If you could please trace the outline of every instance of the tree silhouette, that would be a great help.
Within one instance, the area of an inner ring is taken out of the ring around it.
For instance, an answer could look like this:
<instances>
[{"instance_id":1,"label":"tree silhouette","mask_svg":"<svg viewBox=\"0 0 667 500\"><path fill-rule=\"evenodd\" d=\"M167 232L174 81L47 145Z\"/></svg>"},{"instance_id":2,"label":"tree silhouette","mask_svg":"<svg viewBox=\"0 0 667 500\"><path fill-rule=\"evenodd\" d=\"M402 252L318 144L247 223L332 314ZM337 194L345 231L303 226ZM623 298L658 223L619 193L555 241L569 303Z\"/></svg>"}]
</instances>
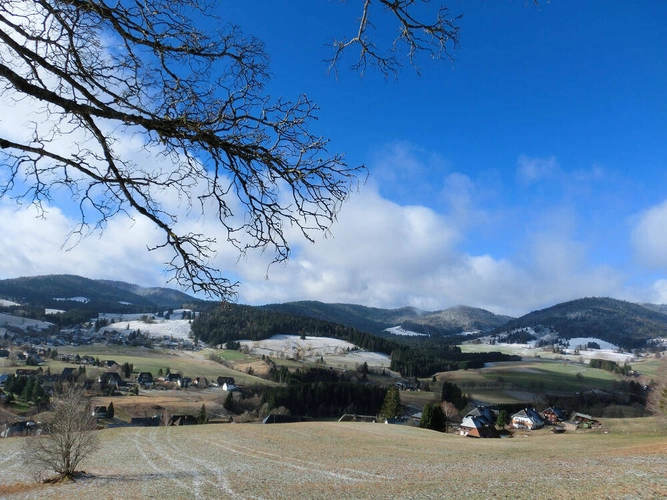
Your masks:
<instances>
[{"instance_id":1,"label":"tree silhouette","mask_svg":"<svg viewBox=\"0 0 667 500\"><path fill-rule=\"evenodd\" d=\"M250 249L271 250L275 262L285 261L291 254L285 228L295 227L311 242L315 233L328 233L342 205L365 175L364 166L349 166L341 153L328 151L328 140L310 130L318 108L305 94L289 98L273 98L265 88L270 76L269 59L261 40L216 17L220 3L213 0L143 0L139 2L107 2L100 0L5 0L0 3L0 97L29 107L33 115L17 125L12 134L0 137L0 160L5 171L0 183L0 198L13 198L19 204L33 204L44 216L57 191L65 190L78 205L80 217L66 244L72 245L91 232L100 231L117 215L148 219L160 232L163 238L150 249L168 248L173 258L165 264L172 279L192 291L225 298L234 297L236 285L210 263L218 241L184 225L181 210L211 217L220 225L226 242L242 253ZM364 0L354 35L334 41L330 68L335 71L347 51L360 50L354 67L361 72L372 66L387 74L398 72L401 53L416 67L416 57L424 52L433 57L447 57L458 44L457 16L450 16L447 7L440 7L432 20L422 19L424 0ZM374 42L372 18L385 15L398 25L398 36L387 46ZM132 143L139 143L143 155L132 150Z\"/></svg>"},{"instance_id":2,"label":"tree silhouette","mask_svg":"<svg viewBox=\"0 0 667 500\"><path fill-rule=\"evenodd\" d=\"M398 389L395 385L391 385L388 389L381 408L380 412L380 416L387 418L393 418L401 416L402 412L400 394Z\"/></svg>"}]
</instances>

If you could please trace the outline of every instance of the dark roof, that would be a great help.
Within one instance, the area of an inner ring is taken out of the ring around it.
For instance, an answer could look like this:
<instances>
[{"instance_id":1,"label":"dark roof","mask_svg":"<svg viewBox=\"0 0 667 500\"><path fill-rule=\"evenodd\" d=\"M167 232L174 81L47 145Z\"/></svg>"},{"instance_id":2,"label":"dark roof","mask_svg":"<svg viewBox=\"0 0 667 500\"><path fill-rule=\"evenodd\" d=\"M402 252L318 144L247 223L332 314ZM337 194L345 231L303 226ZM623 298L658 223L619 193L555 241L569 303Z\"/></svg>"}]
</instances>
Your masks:
<instances>
[{"instance_id":1,"label":"dark roof","mask_svg":"<svg viewBox=\"0 0 667 500\"><path fill-rule=\"evenodd\" d=\"M131 418L131 423L129 424L133 426L150 427L159 426L163 417L157 415L153 417L141 417Z\"/></svg>"}]
</instances>

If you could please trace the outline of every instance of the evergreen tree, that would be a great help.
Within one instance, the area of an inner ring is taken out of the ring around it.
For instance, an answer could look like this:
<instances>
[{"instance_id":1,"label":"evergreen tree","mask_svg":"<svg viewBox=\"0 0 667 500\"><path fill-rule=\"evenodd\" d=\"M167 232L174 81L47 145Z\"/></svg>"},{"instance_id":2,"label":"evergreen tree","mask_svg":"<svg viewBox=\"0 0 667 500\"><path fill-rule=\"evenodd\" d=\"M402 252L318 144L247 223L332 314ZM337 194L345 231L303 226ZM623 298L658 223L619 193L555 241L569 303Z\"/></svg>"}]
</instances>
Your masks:
<instances>
[{"instance_id":1,"label":"evergreen tree","mask_svg":"<svg viewBox=\"0 0 667 500\"><path fill-rule=\"evenodd\" d=\"M510 422L509 415L507 411L505 410L501 410L498 415L496 423L496 425L502 429L504 429Z\"/></svg>"},{"instance_id":2,"label":"evergreen tree","mask_svg":"<svg viewBox=\"0 0 667 500\"><path fill-rule=\"evenodd\" d=\"M197 417L197 424L204 424L208 423L209 419L208 417L206 408L204 404L202 404Z\"/></svg>"},{"instance_id":3,"label":"evergreen tree","mask_svg":"<svg viewBox=\"0 0 667 500\"><path fill-rule=\"evenodd\" d=\"M223 408L228 411L233 412L234 410L234 406L233 393L229 392L223 404Z\"/></svg>"},{"instance_id":4,"label":"evergreen tree","mask_svg":"<svg viewBox=\"0 0 667 500\"><path fill-rule=\"evenodd\" d=\"M445 431L445 419L441 408L439 404L430 403L426 403L422 411L422 417L420 421L420 428L435 430L441 432Z\"/></svg>"},{"instance_id":5,"label":"evergreen tree","mask_svg":"<svg viewBox=\"0 0 667 500\"><path fill-rule=\"evenodd\" d=\"M33 397L34 387L37 380L32 377L30 377L25 385L21 394L21 400L25 402L31 401Z\"/></svg>"},{"instance_id":6,"label":"evergreen tree","mask_svg":"<svg viewBox=\"0 0 667 500\"><path fill-rule=\"evenodd\" d=\"M387 391L386 395L383 402L380 412L380 416L387 418L392 418L401 416L401 401L400 394L398 388L393 384Z\"/></svg>"},{"instance_id":7,"label":"evergreen tree","mask_svg":"<svg viewBox=\"0 0 667 500\"><path fill-rule=\"evenodd\" d=\"M107 407L107 418L112 419L114 418L115 412L113 402L110 402L108 406Z\"/></svg>"},{"instance_id":8,"label":"evergreen tree","mask_svg":"<svg viewBox=\"0 0 667 500\"><path fill-rule=\"evenodd\" d=\"M448 402L452 403L457 409L461 410L468 404L467 398L462 392L460 388L455 384L445 381L442 388L441 399Z\"/></svg>"}]
</instances>

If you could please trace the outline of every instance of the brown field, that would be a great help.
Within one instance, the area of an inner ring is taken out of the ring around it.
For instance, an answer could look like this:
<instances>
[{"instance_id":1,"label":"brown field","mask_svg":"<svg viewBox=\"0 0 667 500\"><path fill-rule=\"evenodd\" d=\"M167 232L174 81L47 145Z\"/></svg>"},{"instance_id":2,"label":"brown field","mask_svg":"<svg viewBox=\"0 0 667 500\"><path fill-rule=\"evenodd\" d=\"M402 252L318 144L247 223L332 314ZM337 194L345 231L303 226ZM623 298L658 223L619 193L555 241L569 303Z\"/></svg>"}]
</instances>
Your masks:
<instances>
[{"instance_id":1,"label":"brown field","mask_svg":"<svg viewBox=\"0 0 667 500\"><path fill-rule=\"evenodd\" d=\"M512 439L478 440L409 427L374 424L327 422L271 425L249 424L222 424L186 427L122 428L101 431L102 448L84 467L88 476L77 481L59 485L36 485L18 459L23 438L0 439L0 497L10 499L138 498L185 499L196 498L333 499L550 498L628 499L663 498L667 496L667 432L653 419L605 420L606 432L580 432L553 436L548 431L516 436Z\"/></svg>"}]
</instances>

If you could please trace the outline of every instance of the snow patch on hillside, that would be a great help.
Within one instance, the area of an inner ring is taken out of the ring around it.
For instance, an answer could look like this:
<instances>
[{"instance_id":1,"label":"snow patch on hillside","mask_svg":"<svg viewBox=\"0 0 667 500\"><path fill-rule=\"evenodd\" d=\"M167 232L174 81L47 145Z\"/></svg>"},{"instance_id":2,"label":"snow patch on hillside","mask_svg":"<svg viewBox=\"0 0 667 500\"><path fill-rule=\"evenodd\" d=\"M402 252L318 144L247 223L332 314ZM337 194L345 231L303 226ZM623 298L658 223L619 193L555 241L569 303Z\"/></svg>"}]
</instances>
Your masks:
<instances>
[{"instance_id":1,"label":"snow patch on hillside","mask_svg":"<svg viewBox=\"0 0 667 500\"><path fill-rule=\"evenodd\" d=\"M389 333L394 335L405 336L424 336L428 337L429 335L408 330L407 330L400 326L396 326L383 330Z\"/></svg>"},{"instance_id":2,"label":"snow patch on hillside","mask_svg":"<svg viewBox=\"0 0 667 500\"><path fill-rule=\"evenodd\" d=\"M592 337L588 337L586 338L573 338L568 340L569 344L570 350L578 349L585 349L589 343L595 343L599 345L601 350L618 350L618 346L608 342Z\"/></svg>"},{"instance_id":3,"label":"snow patch on hillside","mask_svg":"<svg viewBox=\"0 0 667 500\"><path fill-rule=\"evenodd\" d=\"M389 366L390 362L389 357L384 354L365 351L360 349L352 343L339 339L324 337L307 336L303 339L296 335L276 335L268 339L256 341L248 340L240 341L241 346L247 348L250 353L257 356L263 355L274 358L299 359L304 360L321 357L346 362L352 365L367 363L371 366Z\"/></svg>"},{"instance_id":4,"label":"snow patch on hillside","mask_svg":"<svg viewBox=\"0 0 667 500\"><path fill-rule=\"evenodd\" d=\"M0 299L0 307L8 307L15 306L19 306L21 305L15 302L3 299Z\"/></svg>"},{"instance_id":5,"label":"snow patch on hillside","mask_svg":"<svg viewBox=\"0 0 667 500\"><path fill-rule=\"evenodd\" d=\"M87 303L91 300L89 298L85 297L77 296L79 297L59 298L54 298L55 301L71 301L83 303Z\"/></svg>"},{"instance_id":6,"label":"snow patch on hillside","mask_svg":"<svg viewBox=\"0 0 667 500\"><path fill-rule=\"evenodd\" d=\"M30 329L39 330L44 330L49 328L54 325L51 323L17 316L5 314L0 314L0 326L9 326L16 327L20 328L24 330Z\"/></svg>"},{"instance_id":7,"label":"snow patch on hillside","mask_svg":"<svg viewBox=\"0 0 667 500\"><path fill-rule=\"evenodd\" d=\"M122 319L103 328L104 331L116 331L120 332L127 331L135 331L139 330L143 333L155 338L172 337L175 339L182 339L186 340L190 338L191 330L191 324L189 320L175 319L173 320L157 319L152 322L146 322L136 318L130 319L129 316L137 316L141 317L143 315L122 315ZM120 316L116 314L116 319Z\"/></svg>"}]
</instances>

